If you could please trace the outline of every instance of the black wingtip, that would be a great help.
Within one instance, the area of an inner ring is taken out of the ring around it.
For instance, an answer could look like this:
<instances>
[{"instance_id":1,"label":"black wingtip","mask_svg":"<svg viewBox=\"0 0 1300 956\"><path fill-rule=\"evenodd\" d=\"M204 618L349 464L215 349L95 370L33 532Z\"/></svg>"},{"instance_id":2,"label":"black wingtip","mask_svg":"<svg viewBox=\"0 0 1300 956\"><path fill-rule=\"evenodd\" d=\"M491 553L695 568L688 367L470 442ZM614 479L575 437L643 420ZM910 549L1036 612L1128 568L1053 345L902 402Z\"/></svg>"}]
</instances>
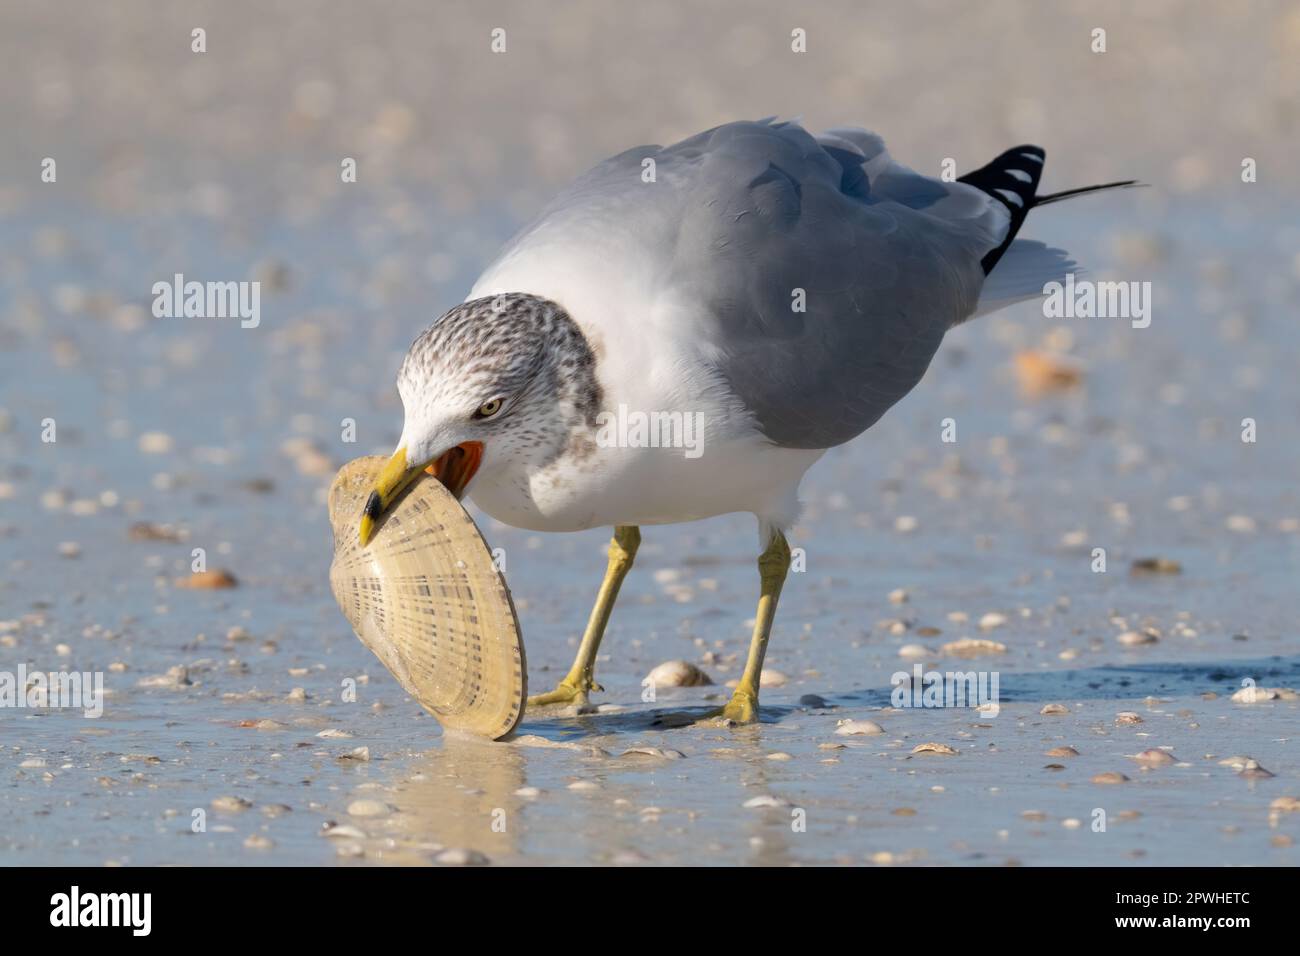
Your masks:
<instances>
[{"instance_id":1,"label":"black wingtip","mask_svg":"<svg viewBox=\"0 0 1300 956\"><path fill-rule=\"evenodd\" d=\"M959 181L979 189L1004 204L1010 216L1009 226L1002 243L983 257L981 264L986 275L990 273L1019 231L1029 211L1036 203L1036 192L1045 164L1045 149L1031 144L1024 144L1005 151L989 163L958 178Z\"/></svg>"}]
</instances>

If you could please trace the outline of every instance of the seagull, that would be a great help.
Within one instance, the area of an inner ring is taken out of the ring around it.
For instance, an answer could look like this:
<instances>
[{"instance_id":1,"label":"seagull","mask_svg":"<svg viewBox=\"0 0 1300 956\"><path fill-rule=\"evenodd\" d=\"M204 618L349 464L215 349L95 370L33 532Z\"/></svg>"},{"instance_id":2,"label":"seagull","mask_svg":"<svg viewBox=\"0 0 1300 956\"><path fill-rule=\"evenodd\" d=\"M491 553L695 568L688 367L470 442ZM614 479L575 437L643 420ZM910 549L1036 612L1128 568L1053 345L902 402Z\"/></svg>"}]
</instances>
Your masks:
<instances>
[{"instance_id":1,"label":"seagull","mask_svg":"<svg viewBox=\"0 0 1300 956\"><path fill-rule=\"evenodd\" d=\"M796 121L728 122L670 146L639 146L604 160L566 188L506 245L461 303L441 316L412 343L396 379L405 414L401 439L365 503L359 534L364 547L387 509L424 471L434 474L453 494L507 525L545 533L613 527L607 568L572 667L554 689L527 702L589 709L598 649L622 584L637 554L641 526L693 521L727 513L752 512L759 529L759 596L746 667L727 704L700 719L738 725L757 722L760 676L778 601L792 559L786 533L798 517L800 480L825 452L862 434L919 382L949 329L971 318L1037 296L1076 267L1066 251L1016 237L1031 209L1082 194L1135 184L1130 180L1039 196L1045 150L1025 144L952 181L923 176L894 161L878 134L847 126L812 135Z\"/></svg>"}]
</instances>

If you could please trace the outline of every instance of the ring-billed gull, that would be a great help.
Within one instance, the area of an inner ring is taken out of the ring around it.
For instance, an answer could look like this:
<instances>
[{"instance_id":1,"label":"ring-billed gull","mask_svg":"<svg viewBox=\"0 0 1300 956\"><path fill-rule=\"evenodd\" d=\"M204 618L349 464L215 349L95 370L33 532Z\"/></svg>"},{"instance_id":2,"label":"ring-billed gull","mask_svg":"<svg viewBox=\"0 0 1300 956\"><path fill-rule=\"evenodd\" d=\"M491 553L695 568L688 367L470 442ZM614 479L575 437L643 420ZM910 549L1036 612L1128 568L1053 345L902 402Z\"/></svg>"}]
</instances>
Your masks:
<instances>
[{"instance_id":1,"label":"ring-billed gull","mask_svg":"<svg viewBox=\"0 0 1300 956\"><path fill-rule=\"evenodd\" d=\"M714 715L739 723L757 720L759 679L775 609L791 561L785 531L796 520L801 477L828 449L860 435L921 380L947 329L975 316L1036 295L1075 266L1064 251L1015 237L1033 206L1127 182L1037 197L1045 155L1038 147L1020 145L952 183L922 176L892 161L879 135L841 127L814 137L795 122L728 123L668 147L642 146L609 158L575 181L508 244L463 302L439 318L412 345L397 378L406 418L399 446L379 478L360 525L363 545L386 509L425 468L500 522L542 532L614 526L608 568L572 668L556 689L529 702L587 704L599 645L622 582L635 557L642 525L689 521L732 512L753 512L760 526L760 596L747 664L730 701Z\"/></svg>"}]
</instances>

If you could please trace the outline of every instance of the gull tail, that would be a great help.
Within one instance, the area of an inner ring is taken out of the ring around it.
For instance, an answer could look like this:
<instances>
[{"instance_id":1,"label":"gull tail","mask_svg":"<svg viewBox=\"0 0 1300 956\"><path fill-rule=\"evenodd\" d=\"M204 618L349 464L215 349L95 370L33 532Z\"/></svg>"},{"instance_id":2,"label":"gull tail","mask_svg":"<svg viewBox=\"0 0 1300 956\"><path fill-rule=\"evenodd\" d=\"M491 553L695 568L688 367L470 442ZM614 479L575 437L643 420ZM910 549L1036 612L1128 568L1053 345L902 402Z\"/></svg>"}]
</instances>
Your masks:
<instances>
[{"instance_id":1,"label":"gull tail","mask_svg":"<svg viewBox=\"0 0 1300 956\"><path fill-rule=\"evenodd\" d=\"M978 189L1000 202L1006 208L1009 220L1003 241L984 256L981 262L986 278L974 316L981 315L1042 294L1043 286L1048 282L1061 279L1078 265L1065 251L1048 247L1044 243L1015 239L1030 210L1036 207L1095 192L1140 185L1135 179L1072 189L1039 196L1037 190L1045 164L1045 150L1034 145L1020 145L1004 152L988 164L958 178L962 182Z\"/></svg>"}]
</instances>

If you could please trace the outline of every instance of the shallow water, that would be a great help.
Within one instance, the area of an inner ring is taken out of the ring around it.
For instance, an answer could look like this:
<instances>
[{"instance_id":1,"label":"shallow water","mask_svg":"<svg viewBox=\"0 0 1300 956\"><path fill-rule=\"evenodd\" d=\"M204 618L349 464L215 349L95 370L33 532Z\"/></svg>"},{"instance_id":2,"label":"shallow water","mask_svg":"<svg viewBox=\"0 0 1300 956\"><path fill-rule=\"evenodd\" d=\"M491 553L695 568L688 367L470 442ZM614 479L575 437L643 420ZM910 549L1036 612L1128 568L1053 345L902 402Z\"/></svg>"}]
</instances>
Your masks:
<instances>
[{"instance_id":1,"label":"shallow water","mask_svg":"<svg viewBox=\"0 0 1300 956\"><path fill-rule=\"evenodd\" d=\"M444 75L488 76L454 32L333 24L283 36L242 34L231 4L207 9L240 48L197 68L87 14L76 23L5 9L0 45L36 92L0 96L0 116L24 141L56 143L67 187L0 186L0 670L102 670L109 696L98 720L70 710L0 709L0 861L9 864L431 863L443 848L471 849L497 864L1297 864L1300 813L1269 813L1274 798L1300 795L1297 700L1233 703L1241 684L1300 688L1300 392L1297 388L1300 202L1278 177L1242 191L1235 152L1288 158L1276 116L1300 22L1265 4L1245 37L1200 17L1184 38L1203 65L1222 63L1221 38L1273 67L1252 110L1212 71L1180 88L1180 53L1139 72L1147 99L1125 99L1125 71L1078 73L1102 90L1064 127L1046 105L1074 89L1051 48L972 62L960 90L921 109L880 89L935 89L936 79L896 51L938 43L930 13L898 13L890 43L846 30L871 55L840 83L844 50L797 76L769 76L770 109L817 107L879 127L919 167L968 127L993 147L1051 130L1053 188L1138 173L1158 187L1036 211L1025 234L1067 247L1098 277L1153 282L1152 326L1135 330L1123 319L1047 319L1030 303L954 330L921 385L865 436L828 454L804 481L805 514L789 537L807 562L786 584L767 663L789 681L765 690L758 727L661 729L657 715L716 705L742 668L757 588L755 526L749 515L647 530L597 666L607 712L583 717L530 711L512 743L446 738L353 636L330 597L324 488L345 459L392 450L402 422L392 379L409 340L461 295L509 231L582 163L666 128L680 133L759 109L739 87L756 28L789 29L777 6L762 8L710 86L699 70L701 35L643 10L619 43L518 19L550 38L547 53L609 82L537 68L530 45L492 82L448 84ZM538 536L474 515L492 545L504 548L536 692L566 671L603 569L606 532ZM149 288L179 271L196 280L263 277L262 324L151 317ZM913 666L898 650L912 643L933 670L997 672L1001 710L890 708L891 675ZM1025 349L1060 351L1083 370L1079 386L1033 398L1018 383L1014 356ZM657 663L697 661L718 684L641 699L641 680ZM686 70L691 96L643 104L638 63ZM232 590L179 590L196 548L239 580ZM1107 7L1112 34L1160 50L1162 22ZM367 149L362 189L338 195L336 161L356 136ZM1030 77L994 123L969 118L1017 70ZM1003 643L997 655L963 661L940 648L965 636ZM1181 562L1178 575L1130 575L1130 563L1155 556ZM1248 755L1276 776L1247 780L1220 760ZM1161 746L1178 762L1147 770L1130 755ZM225 103L225 127L188 125L189 115ZM881 736L836 735L843 719L877 721ZM1201 153L1207 115L1235 136ZM132 537L137 522L168 526L169 541ZM1149 626L1158 642L1126 647L1116 637ZM380 818L349 814L359 799L386 805ZM1092 23L1087 5L1062 17L1073 30ZM944 36L1003 35L996 21ZM169 9L160 23L189 32L187 17ZM331 50L359 85L329 73ZM1256 420L1258 441L1241 441L1242 419ZM57 421L57 442L41 442L43 419ZM1235 192L1205 185L1224 168ZM813 18L814 38L843 21ZM427 57L420 37L452 44ZM3 168L31 170L10 149ZM863 87L885 101L859 109ZM955 754L912 753L932 741ZM635 746L684 755L624 754Z\"/></svg>"}]
</instances>

